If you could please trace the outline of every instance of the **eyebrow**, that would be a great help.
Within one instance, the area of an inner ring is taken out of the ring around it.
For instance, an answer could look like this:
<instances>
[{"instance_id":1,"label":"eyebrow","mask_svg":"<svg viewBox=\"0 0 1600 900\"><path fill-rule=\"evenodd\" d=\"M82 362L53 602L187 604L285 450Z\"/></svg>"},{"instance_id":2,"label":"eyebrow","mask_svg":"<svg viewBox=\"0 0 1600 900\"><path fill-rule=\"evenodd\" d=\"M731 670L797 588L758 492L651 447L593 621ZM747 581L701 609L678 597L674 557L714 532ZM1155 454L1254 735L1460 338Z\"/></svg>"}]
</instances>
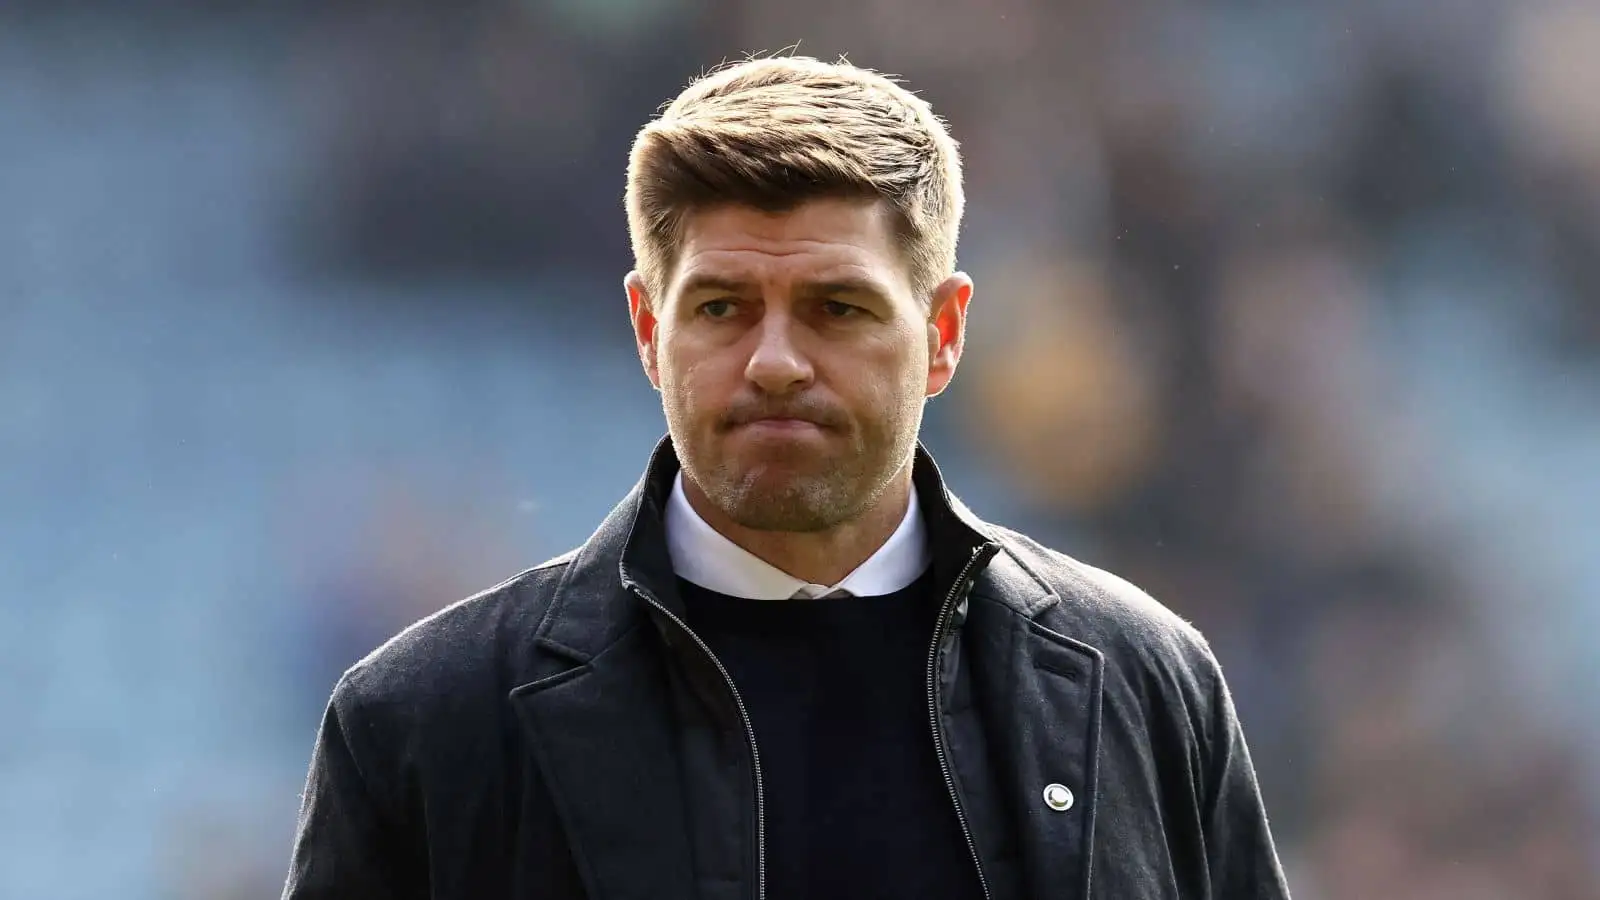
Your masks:
<instances>
[{"instance_id":1,"label":"eyebrow","mask_svg":"<svg viewBox=\"0 0 1600 900\"><path fill-rule=\"evenodd\" d=\"M752 292L756 286L750 281L707 274L696 274L688 277L678 288L678 292L683 295L698 293L716 292L734 294L746 294Z\"/></svg>"},{"instance_id":2,"label":"eyebrow","mask_svg":"<svg viewBox=\"0 0 1600 900\"><path fill-rule=\"evenodd\" d=\"M798 287L798 293L808 296L863 295L886 300L889 295L885 289L871 278L844 278L801 282ZM679 287L679 293L686 296L691 294L717 292L738 295L752 294L758 291L758 286L750 280L705 274L696 274L688 277Z\"/></svg>"},{"instance_id":3,"label":"eyebrow","mask_svg":"<svg viewBox=\"0 0 1600 900\"><path fill-rule=\"evenodd\" d=\"M880 299L888 299L888 292L874 280L863 278L845 278L822 281L802 283L802 292L806 294L827 296L840 295L863 295Z\"/></svg>"}]
</instances>

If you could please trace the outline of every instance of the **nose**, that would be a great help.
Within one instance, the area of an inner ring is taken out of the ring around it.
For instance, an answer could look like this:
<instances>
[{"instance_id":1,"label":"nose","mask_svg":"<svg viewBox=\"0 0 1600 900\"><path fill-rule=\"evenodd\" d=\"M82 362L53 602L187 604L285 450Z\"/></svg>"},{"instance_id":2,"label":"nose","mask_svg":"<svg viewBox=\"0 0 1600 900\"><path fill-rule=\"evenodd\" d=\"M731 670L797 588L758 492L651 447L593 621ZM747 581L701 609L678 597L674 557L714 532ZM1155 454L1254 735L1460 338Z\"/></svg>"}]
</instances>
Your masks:
<instances>
[{"instance_id":1,"label":"nose","mask_svg":"<svg viewBox=\"0 0 1600 900\"><path fill-rule=\"evenodd\" d=\"M812 382L814 375L812 364L796 343L795 324L787 314L779 312L768 312L762 319L756 330L756 344L747 363L746 378L766 394L783 395L804 388Z\"/></svg>"}]
</instances>

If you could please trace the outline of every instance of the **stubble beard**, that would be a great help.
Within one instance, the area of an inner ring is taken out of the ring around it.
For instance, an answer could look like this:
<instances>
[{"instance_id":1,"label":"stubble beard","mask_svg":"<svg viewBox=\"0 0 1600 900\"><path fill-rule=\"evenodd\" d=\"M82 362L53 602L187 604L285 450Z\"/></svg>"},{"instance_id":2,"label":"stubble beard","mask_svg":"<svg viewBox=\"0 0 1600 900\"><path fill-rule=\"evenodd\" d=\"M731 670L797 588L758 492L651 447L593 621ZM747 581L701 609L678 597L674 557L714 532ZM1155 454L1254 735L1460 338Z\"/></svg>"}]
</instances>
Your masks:
<instances>
[{"instance_id":1,"label":"stubble beard","mask_svg":"<svg viewBox=\"0 0 1600 900\"><path fill-rule=\"evenodd\" d=\"M709 499L726 515L741 527L759 531L801 533L821 532L858 517L875 500L882 488L875 490L858 459L824 467L824 471L806 474L788 473L780 475L769 471L769 465L763 461L747 466L728 460L716 464L697 481Z\"/></svg>"},{"instance_id":2,"label":"stubble beard","mask_svg":"<svg viewBox=\"0 0 1600 900\"><path fill-rule=\"evenodd\" d=\"M704 437L685 444L678 438L695 433L694 428L669 411L668 418L684 472L717 510L741 527L757 531L816 534L859 518L882 499L910 456L920 418L908 410L898 410L896 417L864 425L858 422L843 451L829 453L826 459L804 458L805 448L799 444L786 453L778 452L764 458L746 461L724 450L727 433L713 429Z\"/></svg>"}]
</instances>

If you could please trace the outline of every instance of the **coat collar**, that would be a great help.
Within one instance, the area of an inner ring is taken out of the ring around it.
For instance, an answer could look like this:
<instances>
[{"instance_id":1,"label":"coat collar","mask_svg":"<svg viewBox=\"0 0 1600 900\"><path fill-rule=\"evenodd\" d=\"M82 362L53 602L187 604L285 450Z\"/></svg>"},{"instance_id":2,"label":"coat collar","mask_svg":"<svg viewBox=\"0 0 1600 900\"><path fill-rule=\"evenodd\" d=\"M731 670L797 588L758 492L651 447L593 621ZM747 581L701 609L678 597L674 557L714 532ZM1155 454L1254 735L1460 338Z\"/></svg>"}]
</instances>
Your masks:
<instances>
[{"instance_id":1,"label":"coat collar","mask_svg":"<svg viewBox=\"0 0 1600 900\"><path fill-rule=\"evenodd\" d=\"M575 553L539 627L536 639L541 646L583 664L641 622L647 611L632 591L642 590L675 615L683 615L666 537L665 512L672 486L681 466L670 438L663 438L657 445L640 480ZM914 451L913 482L926 523L937 583L949 585L972 554L981 548L1002 548L1006 545L997 529L979 518L949 491L942 474L927 448L919 443ZM1016 564L988 566L977 587L981 592L1012 605L1031 619L1054 599L1041 581Z\"/></svg>"}]
</instances>

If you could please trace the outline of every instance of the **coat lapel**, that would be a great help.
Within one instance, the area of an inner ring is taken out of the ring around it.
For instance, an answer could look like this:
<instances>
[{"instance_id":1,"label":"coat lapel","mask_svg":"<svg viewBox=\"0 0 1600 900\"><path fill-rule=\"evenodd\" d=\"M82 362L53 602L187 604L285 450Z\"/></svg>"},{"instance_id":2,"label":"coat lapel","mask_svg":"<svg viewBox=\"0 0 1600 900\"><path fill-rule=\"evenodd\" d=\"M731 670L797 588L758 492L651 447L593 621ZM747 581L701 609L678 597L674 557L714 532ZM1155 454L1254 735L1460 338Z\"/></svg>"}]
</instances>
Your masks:
<instances>
[{"instance_id":1,"label":"coat lapel","mask_svg":"<svg viewBox=\"0 0 1600 900\"><path fill-rule=\"evenodd\" d=\"M658 650L644 629L635 629L587 663L517 688L511 696L528 736L528 743L551 792L591 900L636 900L695 897L692 857L687 837L686 807L671 718L672 708Z\"/></svg>"},{"instance_id":2,"label":"coat lapel","mask_svg":"<svg viewBox=\"0 0 1600 900\"><path fill-rule=\"evenodd\" d=\"M1001 736L991 741L994 764L993 784L1003 794L1001 806L1014 811L1024 890L1033 899L1089 897L1104 660L1097 649L1042 626L1036 618L1061 601L1005 552L1000 553L974 585L965 632L973 661L975 689L991 734Z\"/></svg>"},{"instance_id":3,"label":"coat lapel","mask_svg":"<svg viewBox=\"0 0 1600 900\"><path fill-rule=\"evenodd\" d=\"M641 600L624 586L623 560L641 522L651 525L662 453L659 449L648 474L573 557L534 638L534 666L527 681L510 692L535 762L547 784L591 900L637 900L696 897L694 863L689 841L688 814L665 651ZM649 562L658 568L665 553L663 540L646 540Z\"/></svg>"}]
</instances>

